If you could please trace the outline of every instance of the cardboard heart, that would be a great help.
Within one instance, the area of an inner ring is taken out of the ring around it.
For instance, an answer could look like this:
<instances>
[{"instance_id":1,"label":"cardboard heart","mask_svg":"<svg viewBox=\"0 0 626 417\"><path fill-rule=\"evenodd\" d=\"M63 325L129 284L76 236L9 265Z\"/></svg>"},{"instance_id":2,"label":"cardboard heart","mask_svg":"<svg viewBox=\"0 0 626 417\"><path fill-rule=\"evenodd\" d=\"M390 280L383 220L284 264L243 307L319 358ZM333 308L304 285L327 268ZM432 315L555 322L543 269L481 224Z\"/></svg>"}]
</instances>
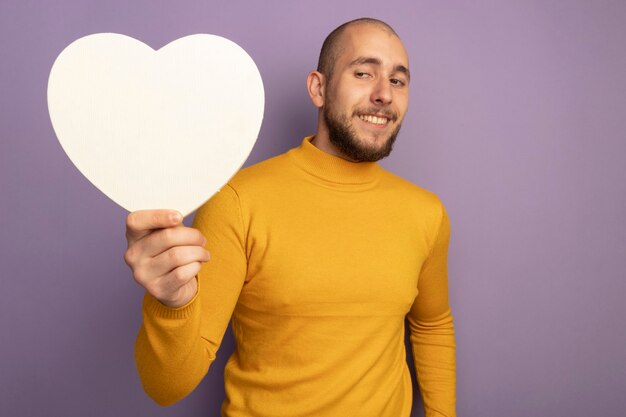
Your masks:
<instances>
[{"instance_id":1,"label":"cardboard heart","mask_svg":"<svg viewBox=\"0 0 626 417\"><path fill-rule=\"evenodd\" d=\"M48 81L48 108L54 130L66 154L83 175L107 196L129 211L162 208L175 209L186 215L195 210L213 195L240 169L254 146L262 122L264 106L264 91L261 76L252 58L234 42L216 35L197 34L177 39L157 51L135 39L121 34L101 33L80 38L64 49L53 64Z\"/></svg>"}]
</instances>

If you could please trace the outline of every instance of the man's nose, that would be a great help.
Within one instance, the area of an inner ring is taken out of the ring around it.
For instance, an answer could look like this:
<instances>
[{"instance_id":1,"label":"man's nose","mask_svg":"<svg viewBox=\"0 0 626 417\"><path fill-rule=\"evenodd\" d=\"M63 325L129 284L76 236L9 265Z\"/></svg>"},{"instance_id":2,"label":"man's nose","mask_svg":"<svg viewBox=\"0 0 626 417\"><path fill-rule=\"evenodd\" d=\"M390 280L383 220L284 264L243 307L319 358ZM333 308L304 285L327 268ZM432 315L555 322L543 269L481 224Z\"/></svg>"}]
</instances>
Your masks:
<instances>
[{"instance_id":1,"label":"man's nose","mask_svg":"<svg viewBox=\"0 0 626 417\"><path fill-rule=\"evenodd\" d=\"M371 95L371 101L378 105L386 105L392 102L392 93L391 86L389 80L381 78L375 85Z\"/></svg>"}]
</instances>

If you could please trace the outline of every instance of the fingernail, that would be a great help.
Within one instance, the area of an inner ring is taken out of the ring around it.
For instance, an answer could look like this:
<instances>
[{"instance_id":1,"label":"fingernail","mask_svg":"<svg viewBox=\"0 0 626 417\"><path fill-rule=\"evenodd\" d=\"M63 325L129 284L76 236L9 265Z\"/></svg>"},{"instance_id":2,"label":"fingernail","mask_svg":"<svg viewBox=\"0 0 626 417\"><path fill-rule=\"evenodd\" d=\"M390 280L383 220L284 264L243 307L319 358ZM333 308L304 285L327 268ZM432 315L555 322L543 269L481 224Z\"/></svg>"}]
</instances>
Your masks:
<instances>
[{"instance_id":1,"label":"fingernail","mask_svg":"<svg viewBox=\"0 0 626 417\"><path fill-rule=\"evenodd\" d=\"M179 213L172 213L170 216L171 221L174 222L178 223L179 222L182 220L182 215Z\"/></svg>"}]
</instances>

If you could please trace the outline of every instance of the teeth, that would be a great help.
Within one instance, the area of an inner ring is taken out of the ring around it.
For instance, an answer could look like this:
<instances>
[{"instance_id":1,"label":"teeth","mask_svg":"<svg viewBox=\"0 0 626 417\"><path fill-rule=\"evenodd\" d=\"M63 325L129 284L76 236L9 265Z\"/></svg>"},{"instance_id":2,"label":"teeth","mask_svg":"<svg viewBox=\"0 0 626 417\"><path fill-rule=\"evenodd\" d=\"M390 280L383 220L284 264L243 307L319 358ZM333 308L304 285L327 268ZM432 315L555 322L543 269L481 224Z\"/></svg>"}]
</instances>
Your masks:
<instances>
[{"instance_id":1,"label":"teeth","mask_svg":"<svg viewBox=\"0 0 626 417\"><path fill-rule=\"evenodd\" d=\"M368 122L376 124L383 125L387 123L388 119L380 117L378 117L370 115L362 115L361 114L360 119Z\"/></svg>"}]
</instances>

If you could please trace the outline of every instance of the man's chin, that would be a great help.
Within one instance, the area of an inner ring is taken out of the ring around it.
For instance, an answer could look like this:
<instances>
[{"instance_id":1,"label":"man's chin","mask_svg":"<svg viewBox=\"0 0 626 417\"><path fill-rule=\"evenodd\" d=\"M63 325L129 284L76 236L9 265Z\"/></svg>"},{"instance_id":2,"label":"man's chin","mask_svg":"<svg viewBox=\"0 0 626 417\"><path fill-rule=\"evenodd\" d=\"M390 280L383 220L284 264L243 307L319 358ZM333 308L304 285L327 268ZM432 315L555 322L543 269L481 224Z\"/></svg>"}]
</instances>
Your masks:
<instances>
[{"instance_id":1,"label":"man's chin","mask_svg":"<svg viewBox=\"0 0 626 417\"><path fill-rule=\"evenodd\" d=\"M359 142L358 146L363 149L374 150L374 151L379 150L385 147L391 139L391 135L383 138L379 137L375 138L359 138Z\"/></svg>"},{"instance_id":2,"label":"man's chin","mask_svg":"<svg viewBox=\"0 0 626 417\"><path fill-rule=\"evenodd\" d=\"M391 151L393 143L393 138L391 137L384 140L369 141L359 138L354 141L348 146L344 143L339 147L346 156L355 162L375 162L388 156Z\"/></svg>"},{"instance_id":3,"label":"man's chin","mask_svg":"<svg viewBox=\"0 0 626 417\"><path fill-rule=\"evenodd\" d=\"M388 145L390 141L394 140L394 136L395 136L393 131L388 131L383 134L382 132L374 135L370 133L361 133L360 135L356 135L357 146L363 149L376 151L384 148Z\"/></svg>"}]
</instances>

